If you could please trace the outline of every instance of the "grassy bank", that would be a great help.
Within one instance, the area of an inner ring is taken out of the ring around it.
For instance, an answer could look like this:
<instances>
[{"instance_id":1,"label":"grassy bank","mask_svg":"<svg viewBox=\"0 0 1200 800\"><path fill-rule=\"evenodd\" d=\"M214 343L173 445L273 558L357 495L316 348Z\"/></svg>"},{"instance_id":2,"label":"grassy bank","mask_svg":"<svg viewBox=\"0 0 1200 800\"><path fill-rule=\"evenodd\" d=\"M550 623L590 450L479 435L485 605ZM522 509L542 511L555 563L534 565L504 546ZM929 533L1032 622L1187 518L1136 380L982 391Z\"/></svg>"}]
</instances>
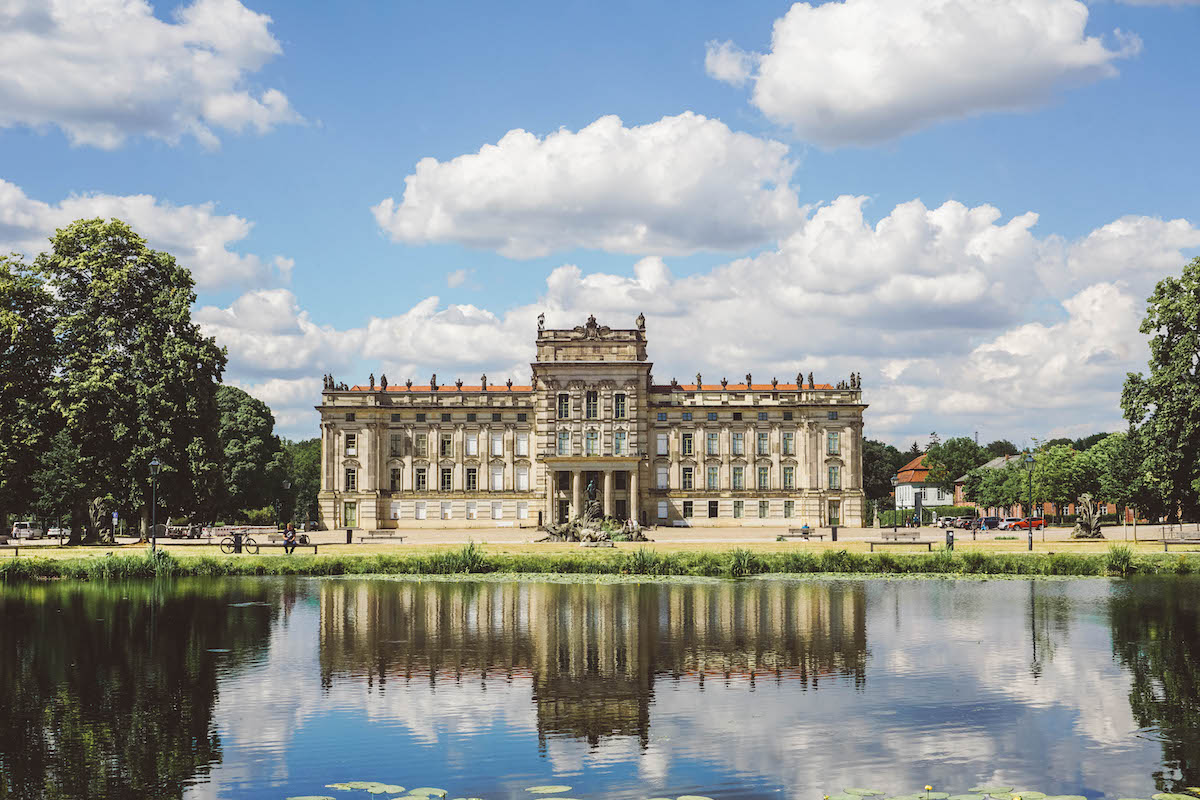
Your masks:
<instances>
[{"instance_id":1,"label":"grassy bank","mask_svg":"<svg viewBox=\"0 0 1200 800\"><path fill-rule=\"evenodd\" d=\"M1137 552L1121 544L1099 553L1018 553L969 550L910 554L849 552L845 550L757 552L740 547L723 551L679 552L640 549L554 553L494 553L472 543L460 548L424 553L309 556L177 556L159 549L158 553L84 558L15 558L0 562L0 581L9 582L55 579L105 580L157 577L258 575L363 575L367 574L424 575L506 573L538 573L721 577L732 578L763 574L839 574L1119 576L1137 574L1189 574L1200 571L1199 555Z\"/></svg>"}]
</instances>

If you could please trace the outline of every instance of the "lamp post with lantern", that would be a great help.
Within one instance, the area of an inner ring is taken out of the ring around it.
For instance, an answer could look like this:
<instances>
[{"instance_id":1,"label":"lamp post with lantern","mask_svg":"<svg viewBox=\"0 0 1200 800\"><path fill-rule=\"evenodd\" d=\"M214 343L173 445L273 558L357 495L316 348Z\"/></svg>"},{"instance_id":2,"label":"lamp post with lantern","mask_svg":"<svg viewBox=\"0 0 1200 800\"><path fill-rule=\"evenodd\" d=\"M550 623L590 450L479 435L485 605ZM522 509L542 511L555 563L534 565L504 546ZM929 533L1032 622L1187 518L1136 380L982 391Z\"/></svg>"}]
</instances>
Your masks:
<instances>
[{"instance_id":1,"label":"lamp post with lantern","mask_svg":"<svg viewBox=\"0 0 1200 800\"><path fill-rule=\"evenodd\" d=\"M161 465L157 458L153 458L149 465L149 469L152 485L152 516L151 539L151 546L152 552L156 550L156 515L157 509L156 490L157 478Z\"/></svg>"},{"instance_id":2,"label":"lamp post with lantern","mask_svg":"<svg viewBox=\"0 0 1200 800\"><path fill-rule=\"evenodd\" d=\"M1032 476L1035 463L1035 459L1032 452L1028 452L1023 462L1028 475L1028 496L1029 502L1027 510L1028 534L1028 550L1033 551L1033 507Z\"/></svg>"},{"instance_id":3,"label":"lamp post with lantern","mask_svg":"<svg viewBox=\"0 0 1200 800\"><path fill-rule=\"evenodd\" d=\"M899 484L898 474L894 474L891 478L891 483L893 487L893 533L896 533L897 529L897 517L899 512L898 495L898 482Z\"/></svg>"}]
</instances>

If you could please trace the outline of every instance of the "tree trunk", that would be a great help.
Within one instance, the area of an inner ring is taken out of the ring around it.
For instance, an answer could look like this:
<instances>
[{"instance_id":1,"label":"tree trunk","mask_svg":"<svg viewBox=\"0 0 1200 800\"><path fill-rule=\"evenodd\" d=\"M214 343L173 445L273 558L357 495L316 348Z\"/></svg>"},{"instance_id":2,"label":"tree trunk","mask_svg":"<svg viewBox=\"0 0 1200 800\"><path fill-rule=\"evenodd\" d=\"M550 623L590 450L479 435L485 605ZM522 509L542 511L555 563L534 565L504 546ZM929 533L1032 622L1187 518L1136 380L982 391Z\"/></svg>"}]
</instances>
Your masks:
<instances>
[{"instance_id":1,"label":"tree trunk","mask_svg":"<svg viewBox=\"0 0 1200 800\"><path fill-rule=\"evenodd\" d=\"M147 542L150 537L150 527L151 523L150 519L151 513L150 505L144 505L141 510L141 516L139 525L140 537L142 542Z\"/></svg>"}]
</instances>

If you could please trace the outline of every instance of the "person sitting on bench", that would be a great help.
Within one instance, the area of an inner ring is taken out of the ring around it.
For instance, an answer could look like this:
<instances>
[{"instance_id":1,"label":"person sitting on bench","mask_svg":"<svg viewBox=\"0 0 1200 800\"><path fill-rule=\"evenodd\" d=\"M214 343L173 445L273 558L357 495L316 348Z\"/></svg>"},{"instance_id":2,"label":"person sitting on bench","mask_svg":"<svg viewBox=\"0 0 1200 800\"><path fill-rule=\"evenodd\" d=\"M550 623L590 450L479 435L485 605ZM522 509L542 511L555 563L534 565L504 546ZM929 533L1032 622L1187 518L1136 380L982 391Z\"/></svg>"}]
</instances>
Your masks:
<instances>
[{"instance_id":1,"label":"person sitting on bench","mask_svg":"<svg viewBox=\"0 0 1200 800\"><path fill-rule=\"evenodd\" d=\"M294 523L288 522L283 539L285 554L291 554L295 549L297 545L296 535Z\"/></svg>"}]
</instances>

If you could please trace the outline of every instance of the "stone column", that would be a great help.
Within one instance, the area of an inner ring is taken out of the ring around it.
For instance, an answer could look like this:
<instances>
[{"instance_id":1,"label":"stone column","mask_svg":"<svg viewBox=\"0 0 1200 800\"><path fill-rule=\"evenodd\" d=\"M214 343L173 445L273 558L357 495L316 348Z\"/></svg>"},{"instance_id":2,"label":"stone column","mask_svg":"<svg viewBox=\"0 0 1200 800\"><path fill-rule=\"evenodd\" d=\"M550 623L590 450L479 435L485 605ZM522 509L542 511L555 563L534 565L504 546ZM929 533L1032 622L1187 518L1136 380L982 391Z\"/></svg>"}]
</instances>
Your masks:
<instances>
[{"instance_id":1,"label":"stone column","mask_svg":"<svg viewBox=\"0 0 1200 800\"><path fill-rule=\"evenodd\" d=\"M477 441L477 456L479 463L477 470L477 490L481 492L490 492L490 426L484 423L479 430L478 435L482 441Z\"/></svg>"},{"instance_id":2,"label":"stone column","mask_svg":"<svg viewBox=\"0 0 1200 800\"><path fill-rule=\"evenodd\" d=\"M322 437L321 441L322 451L322 470L321 491L333 491L335 487L334 483L335 465L336 457L332 432L332 426L325 422L322 426Z\"/></svg>"},{"instance_id":3,"label":"stone column","mask_svg":"<svg viewBox=\"0 0 1200 800\"><path fill-rule=\"evenodd\" d=\"M614 470L607 469L602 472L604 484L603 489L603 511L606 516L613 515L615 506L614 503Z\"/></svg>"},{"instance_id":4,"label":"stone column","mask_svg":"<svg viewBox=\"0 0 1200 800\"><path fill-rule=\"evenodd\" d=\"M465 439L466 433L464 424L460 423L455 426L452 443L453 471L453 478L452 487L457 491L465 490Z\"/></svg>"},{"instance_id":5,"label":"stone column","mask_svg":"<svg viewBox=\"0 0 1200 800\"><path fill-rule=\"evenodd\" d=\"M781 459L782 445L782 434L779 424L771 424L770 431L769 450L771 459L772 469L771 483L773 488L783 489L783 480Z\"/></svg>"},{"instance_id":6,"label":"stone column","mask_svg":"<svg viewBox=\"0 0 1200 800\"><path fill-rule=\"evenodd\" d=\"M545 470L546 488L546 506L543 516L543 523L547 525L555 523L554 516L556 512L555 506L556 486L556 471L547 466Z\"/></svg>"},{"instance_id":7,"label":"stone column","mask_svg":"<svg viewBox=\"0 0 1200 800\"><path fill-rule=\"evenodd\" d=\"M571 517L579 516L582 512L581 496L582 490L582 473L580 469L574 469L572 472L572 496Z\"/></svg>"},{"instance_id":8,"label":"stone column","mask_svg":"<svg viewBox=\"0 0 1200 800\"><path fill-rule=\"evenodd\" d=\"M669 432L668 447L670 457L668 487L676 490L682 486L681 473L681 431L679 425L672 425Z\"/></svg>"},{"instance_id":9,"label":"stone column","mask_svg":"<svg viewBox=\"0 0 1200 800\"><path fill-rule=\"evenodd\" d=\"M732 490L732 484L731 461L732 435L729 424L724 424L721 428L719 439L719 446L721 466L720 465L719 485L722 490Z\"/></svg>"},{"instance_id":10,"label":"stone column","mask_svg":"<svg viewBox=\"0 0 1200 800\"><path fill-rule=\"evenodd\" d=\"M639 484L640 464L633 467L629 473L629 500L630 518L640 523L639 510Z\"/></svg>"}]
</instances>

